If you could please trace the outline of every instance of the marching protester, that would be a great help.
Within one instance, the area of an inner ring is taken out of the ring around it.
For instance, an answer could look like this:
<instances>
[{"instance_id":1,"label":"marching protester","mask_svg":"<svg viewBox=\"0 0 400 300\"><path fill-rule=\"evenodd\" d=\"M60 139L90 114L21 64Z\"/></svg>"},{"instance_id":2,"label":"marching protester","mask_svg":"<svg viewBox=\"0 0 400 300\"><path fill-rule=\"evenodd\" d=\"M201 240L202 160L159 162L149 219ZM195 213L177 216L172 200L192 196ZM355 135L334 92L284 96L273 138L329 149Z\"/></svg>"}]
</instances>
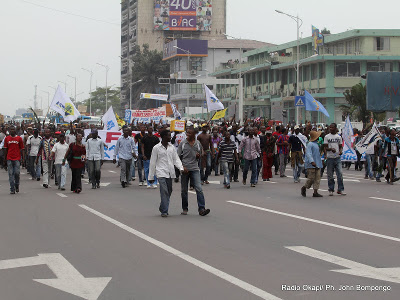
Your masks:
<instances>
[{"instance_id":1,"label":"marching protester","mask_svg":"<svg viewBox=\"0 0 400 300\"><path fill-rule=\"evenodd\" d=\"M54 162L56 174L56 181L58 184L58 189L64 191L65 189L66 178L67 172L67 164L63 164L64 159L69 147L67 143L65 141L65 137L64 133L59 135L59 140L54 146L52 150L52 158Z\"/></svg>"},{"instance_id":2,"label":"marching protester","mask_svg":"<svg viewBox=\"0 0 400 300\"><path fill-rule=\"evenodd\" d=\"M200 161L201 166L200 169L201 175L201 179L202 183L209 184L208 178L211 173L212 160L214 157L214 149L211 137L211 135L207 133L208 129L208 124L202 124L202 131L197 137L197 139L201 144L203 148L203 154Z\"/></svg>"},{"instance_id":3,"label":"marching protester","mask_svg":"<svg viewBox=\"0 0 400 300\"><path fill-rule=\"evenodd\" d=\"M336 173L338 185L337 194L341 195L345 195L343 182L341 157L342 153L342 138L337 133L337 128L336 123L332 123L329 127L330 133L325 136L324 141L324 150L326 159L328 180L329 196L333 196L334 191L335 187L335 181L333 176L334 172Z\"/></svg>"},{"instance_id":4,"label":"marching protester","mask_svg":"<svg viewBox=\"0 0 400 300\"><path fill-rule=\"evenodd\" d=\"M39 160L39 156L40 156L42 161L43 179L43 187L48 188L49 188L49 184L50 182L53 165L53 159L51 153L56 141L51 135L51 133L50 129L45 129L44 133L44 137L41 142L36 160L36 164L38 164Z\"/></svg>"},{"instance_id":5,"label":"marching protester","mask_svg":"<svg viewBox=\"0 0 400 300\"><path fill-rule=\"evenodd\" d=\"M276 140L275 139L272 135L272 131L268 130L267 132L266 130L266 135L264 143L264 148L262 149L263 157L263 171L262 175L263 181L270 181L270 178L272 178L272 168L274 164L274 152Z\"/></svg>"},{"instance_id":6,"label":"marching protester","mask_svg":"<svg viewBox=\"0 0 400 300\"><path fill-rule=\"evenodd\" d=\"M82 134L78 133L76 136L76 141L70 144L67 152L64 157L62 165L65 166L67 159L72 172L71 187L71 191L79 194L82 190L82 185L81 178L82 170L85 166L86 154L86 149L82 142L82 138L83 140Z\"/></svg>"},{"instance_id":7,"label":"marching protester","mask_svg":"<svg viewBox=\"0 0 400 300\"><path fill-rule=\"evenodd\" d=\"M91 133L91 138L88 139L86 143L86 153L88 165L89 180L92 185L92 189L100 188L101 166L103 164L104 156L104 142L98 137L98 133L97 129L93 129Z\"/></svg>"},{"instance_id":8,"label":"marching protester","mask_svg":"<svg viewBox=\"0 0 400 300\"><path fill-rule=\"evenodd\" d=\"M142 140L146 134L146 128L143 124L141 127L140 125L140 133L136 134L135 136L135 140L138 151L137 161L137 165L139 182L139 186L143 186L144 182L143 175L143 156L141 144Z\"/></svg>"},{"instance_id":9,"label":"marching protester","mask_svg":"<svg viewBox=\"0 0 400 300\"><path fill-rule=\"evenodd\" d=\"M159 209L162 217L167 217L169 208L170 199L172 192L172 181L175 177L175 167L182 172L184 169L174 146L170 143L171 139L171 133L168 131L162 131L160 134L161 138L161 142L153 147L149 167L149 182L152 184L157 177L160 187L160 191L161 201Z\"/></svg>"},{"instance_id":10,"label":"marching protester","mask_svg":"<svg viewBox=\"0 0 400 300\"><path fill-rule=\"evenodd\" d=\"M260 146L258 140L254 136L254 128L249 128L248 136L243 139L239 147L239 153L243 148L244 152L243 156L245 161L243 173L243 185L246 185L247 176L250 165L252 171L250 183L251 187L255 187L257 183L257 174L258 170L257 163L257 158L261 155L261 151Z\"/></svg>"},{"instance_id":11,"label":"marching protester","mask_svg":"<svg viewBox=\"0 0 400 300\"><path fill-rule=\"evenodd\" d=\"M187 138L180 143L178 149L178 155L181 159L184 170L181 177L182 215L187 215L188 211L188 191L189 179L195 190L197 195L198 211L200 216L205 216L210 213L210 209L205 209L205 200L202 188L201 181L199 164L199 160L203 153L203 149L201 144L195 137L195 131L193 127L189 127L186 132Z\"/></svg>"},{"instance_id":12,"label":"marching protester","mask_svg":"<svg viewBox=\"0 0 400 300\"><path fill-rule=\"evenodd\" d=\"M149 178L149 168L152 151L155 145L156 145L160 142L158 137L156 137L153 133L153 127L149 125L147 129L148 133L141 139L141 149L143 156L143 163L145 175L145 178L147 182L147 188L157 188L157 179L156 177L152 178ZM149 179L151 179L153 183L150 183Z\"/></svg>"},{"instance_id":13,"label":"marching protester","mask_svg":"<svg viewBox=\"0 0 400 300\"><path fill-rule=\"evenodd\" d=\"M41 160L40 156L37 162L36 161L37 156L38 158L38 154L40 146L42 139L39 135L39 131L36 127L33 131L33 135L29 137L28 138L26 143L27 147L28 160L29 170L32 177L32 180L35 180L40 181L41 171Z\"/></svg>"},{"instance_id":14,"label":"marching protester","mask_svg":"<svg viewBox=\"0 0 400 300\"><path fill-rule=\"evenodd\" d=\"M323 197L318 191L320 185L321 175L322 162L320 154L320 149L317 142L318 139L321 134L321 131L310 131L310 137L309 142L306 148L305 159L305 167L307 171L307 180L305 184L301 189L301 195L306 198L306 191L313 186L314 192L312 197Z\"/></svg>"},{"instance_id":15,"label":"marching protester","mask_svg":"<svg viewBox=\"0 0 400 300\"><path fill-rule=\"evenodd\" d=\"M305 149L305 147L301 139L300 134L301 136L300 129L300 128L297 124L294 128L294 133L290 136L288 140L289 144L289 148L291 160L291 166L293 170L293 175L294 183L299 183L300 181L300 177L302 170L304 162L303 159L303 152Z\"/></svg>"},{"instance_id":16,"label":"marching protester","mask_svg":"<svg viewBox=\"0 0 400 300\"><path fill-rule=\"evenodd\" d=\"M115 165L117 156L118 156L119 160L119 164L121 169L120 172L120 181L123 188L125 188L130 181L131 171L132 157L137 154L134 153L135 143L133 139L129 134L129 129L125 127L123 130L123 135L118 138L115 148L113 159L113 162Z\"/></svg>"},{"instance_id":17,"label":"marching protester","mask_svg":"<svg viewBox=\"0 0 400 300\"><path fill-rule=\"evenodd\" d=\"M289 144L288 139L289 141L289 136L286 134L287 132L286 128L281 128L281 133L278 138L276 142L277 147L277 151L279 155L279 165L280 177L288 177L285 175L287 160L289 152Z\"/></svg>"},{"instance_id":18,"label":"marching protester","mask_svg":"<svg viewBox=\"0 0 400 300\"><path fill-rule=\"evenodd\" d=\"M384 146L384 154L387 159L388 166L388 170L387 174L385 178L388 184L393 185L393 183L395 179L395 169L397 161L397 157L399 156L399 147L400 141L396 136L396 132L393 128L391 131L390 129L390 135L385 139Z\"/></svg>"},{"instance_id":19,"label":"marching protester","mask_svg":"<svg viewBox=\"0 0 400 300\"><path fill-rule=\"evenodd\" d=\"M9 128L10 135L4 138L3 143L4 141L3 148L5 161L4 159L4 165L7 165L8 175L9 175L10 193L11 194L19 193L20 179L20 164L21 160L24 160L24 153L23 151L24 147L22 138L16 134L16 129L14 125Z\"/></svg>"},{"instance_id":20,"label":"marching protester","mask_svg":"<svg viewBox=\"0 0 400 300\"><path fill-rule=\"evenodd\" d=\"M215 176L219 176L219 166L217 156L218 158L219 144L222 139L219 134L218 132L218 128L216 127L215 126L212 130L212 133L211 142L213 146L214 152L213 167L214 173L215 171Z\"/></svg>"},{"instance_id":21,"label":"marching protester","mask_svg":"<svg viewBox=\"0 0 400 300\"><path fill-rule=\"evenodd\" d=\"M233 166L238 159L238 156L236 146L232 141L230 137L230 133L225 131L225 139L219 143L219 150L217 158L217 162L221 163L223 168L224 176L224 181L223 183L225 188L230 189L230 183L232 180L232 175Z\"/></svg>"}]
</instances>

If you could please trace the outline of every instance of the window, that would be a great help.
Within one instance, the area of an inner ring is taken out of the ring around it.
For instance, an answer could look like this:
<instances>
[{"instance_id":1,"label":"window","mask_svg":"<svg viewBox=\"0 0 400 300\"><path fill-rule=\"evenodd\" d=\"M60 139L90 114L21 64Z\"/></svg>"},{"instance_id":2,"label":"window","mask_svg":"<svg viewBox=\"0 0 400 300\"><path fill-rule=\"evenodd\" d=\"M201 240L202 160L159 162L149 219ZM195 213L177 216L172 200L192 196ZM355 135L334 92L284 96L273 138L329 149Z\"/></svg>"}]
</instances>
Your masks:
<instances>
[{"instance_id":1,"label":"window","mask_svg":"<svg viewBox=\"0 0 400 300\"><path fill-rule=\"evenodd\" d=\"M261 84L262 82L262 72L257 72L257 78L258 76L257 80L257 84Z\"/></svg>"},{"instance_id":2,"label":"window","mask_svg":"<svg viewBox=\"0 0 400 300\"><path fill-rule=\"evenodd\" d=\"M346 54L351 54L353 53L352 49L353 51L352 46L352 41L347 41L346 44Z\"/></svg>"},{"instance_id":3,"label":"window","mask_svg":"<svg viewBox=\"0 0 400 300\"><path fill-rule=\"evenodd\" d=\"M274 82L274 77L273 74L274 76L274 71L273 70L269 70L269 82L272 83Z\"/></svg>"},{"instance_id":4,"label":"window","mask_svg":"<svg viewBox=\"0 0 400 300\"><path fill-rule=\"evenodd\" d=\"M337 54L344 54L344 43L338 43L337 48Z\"/></svg>"},{"instance_id":5,"label":"window","mask_svg":"<svg viewBox=\"0 0 400 300\"><path fill-rule=\"evenodd\" d=\"M319 63L319 77L320 79L325 78L326 74L325 76L325 63Z\"/></svg>"},{"instance_id":6,"label":"window","mask_svg":"<svg viewBox=\"0 0 400 300\"><path fill-rule=\"evenodd\" d=\"M388 72L392 72L392 63L390 62L368 62L367 65L367 71L377 71Z\"/></svg>"},{"instance_id":7,"label":"window","mask_svg":"<svg viewBox=\"0 0 400 300\"><path fill-rule=\"evenodd\" d=\"M254 72L255 73L251 73L251 85L256 85L256 73Z\"/></svg>"},{"instance_id":8,"label":"window","mask_svg":"<svg viewBox=\"0 0 400 300\"><path fill-rule=\"evenodd\" d=\"M311 79L314 80L318 78L317 68L317 64L313 64L312 66L311 64Z\"/></svg>"},{"instance_id":9,"label":"window","mask_svg":"<svg viewBox=\"0 0 400 300\"><path fill-rule=\"evenodd\" d=\"M268 83L268 70L265 70L264 73L264 82L262 83Z\"/></svg>"},{"instance_id":10,"label":"window","mask_svg":"<svg viewBox=\"0 0 400 300\"><path fill-rule=\"evenodd\" d=\"M226 53L230 53L231 51L232 50L228 49L227 48Z\"/></svg>"},{"instance_id":11,"label":"window","mask_svg":"<svg viewBox=\"0 0 400 300\"><path fill-rule=\"evenodd\" d=\"M360 63L358 62L336 62L335 65L335 77L359 77L360 75Z\"/></svg>"},{"instance_id":12,"label":"window","mask_svg":"<svg viewBox=\"0 0 400 300\"><path fill-rule=\"evenodd\" d=\"M386 51L390 50L390 38L388 37L376 37L374 40L374 51Z\"/></svg>"},{"instance_id":13,"label":"window","mask_svg":"<svg viewBox=\"0 0 400 300\"><path fill-rule=\"evenodd\" d=\"M355 39L355 52L360 52L360 40L359 39Z\"/></svg>"},{"instance_id":14,"label":"window","mask_svg":"<svg viewBox=\"0 0 400 300\"><path fill-rule=\"evenodd\" d=\"M304 72L303 76L304 74L304 80L302 81L309 81L310 79L310 66L308 65L309 66L304 66Z\"/></svg>"},{"instance_id":15,"label":"window","mask_svg":"<svg viewBox=\"0 0 400 300\"><path fill-rule=\"evenodd\" d=\"M294 81L294 77L293 79L294 75L294 71L293 69L289 69L288 72L288 83L293 83Z\"/></svg>"},{"instance_id":16,"label":"window","mask_svg":"<svg viewBox=\"0 0 400 300\"><path fill-rule=\"evenodd\" d=\"M189 84L189 93L192 94L202 94L203 92L203 88L201 84Z\"/></svg>"},{"instance_id":17,"label":"window","mask_svg":"<svg viewBox=\"0 0 400 300\"><path fill-rule=\"evenodd\" d=\"M281 70L275 70L275 75L276 81L281 81Z\"/></svg>"},{"instance_id":18,"label":"window","mask_svg":"<svg viewBox=\"0 0 400 300\"><path fill-rule=\"evenodd\" d=\"M202 64L203 61L201 57L200 58L196 58L192 57L190 59L191 70L203 71Z\"/></svg>"}]
</instances>

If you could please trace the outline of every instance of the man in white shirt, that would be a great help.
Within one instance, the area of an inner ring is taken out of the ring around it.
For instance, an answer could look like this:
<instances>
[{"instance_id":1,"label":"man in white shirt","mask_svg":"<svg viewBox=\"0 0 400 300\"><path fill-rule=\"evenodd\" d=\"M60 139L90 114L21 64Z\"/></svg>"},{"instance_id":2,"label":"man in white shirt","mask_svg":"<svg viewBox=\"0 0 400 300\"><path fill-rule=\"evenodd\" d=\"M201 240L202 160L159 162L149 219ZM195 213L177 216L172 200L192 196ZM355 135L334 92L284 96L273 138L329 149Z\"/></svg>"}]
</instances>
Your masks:
<instances>
[{"instance_id":1,"label":"man in white shirt","mask_svg":"<svg viewBox=\"0 0 400 300\"><path fill-rule=\"evenodd\" d=\"M52 149L52 154L54 162L56 174L56 181L58 184L58 189L65 190L65 186L67 170L67 163L63 164L65 155L68 150L69 146L65 141L65 136L64 134L60 134L59 138L59 142L56 143Z\"/></svg>"},{"instance_id":2,"label":"man in white shirt","mask_svg":"<svg viewBox=\"0 0 400 300\"><path fill-rule=\"evenodd\" d=\"M86 155L88 163L89 179L92 184L92 189L100 188L101 168L102 163L103 165L104 157L104 143L98 136L98 132L95 128L91 133L92 137L87 140L86 145Z\"/></svg>"},{"instance_id":3,"label":"man in white shirt","mask_svg":"<svg viewBox=\"0 0 400 300\"><path fill-rule=\"evenodd\" d=\"M148 181L152 184L154 180L154 175L156 175L160 185L160 189L161 201L159 209L162 217L167 217L168 213L170 198L172 191L172 179L176 177L174 167L178 168L182 172L184 169L182 163L178 156L177 152L174 146L170 143L171 139L171 133L165 130L160 133L162 141L158 144L154 146L152 152L150 161Z\"/></svg>"},{"instance_id":4,"label":"man in white shirt","mask_svg":"<svg viewBox=\"0 0 400 300\"><path fill-rule=\"evenodd\" d=\"M26 143L27 147L28 161L29 168L32 178L32 180L35 180L40 181L41 169L41 162L39 157L38 163L35 163L38 153L40 145L42 139L39 135L39 131L35 128L33 131L33 135L29 137L28 138Z\"/></svg>"},{"instance_id":5,"label":"man in white shirt","mask_svg":"<svg viewBox=\"0 0 400 300\"><path fill-rule=\"evenodd\" d=\"M329 128L330 133L325 136L324 141L324 150L326 159L328 180L329 196L333 196L334 191L335 187L334 172L335 170L336 173L338 184L337 194L341 195L345 195L343 182L341 157L343 149L342 144L342 138L337 133L337 128L336 123L332 123Z\"/></svg>"}]
</instances>

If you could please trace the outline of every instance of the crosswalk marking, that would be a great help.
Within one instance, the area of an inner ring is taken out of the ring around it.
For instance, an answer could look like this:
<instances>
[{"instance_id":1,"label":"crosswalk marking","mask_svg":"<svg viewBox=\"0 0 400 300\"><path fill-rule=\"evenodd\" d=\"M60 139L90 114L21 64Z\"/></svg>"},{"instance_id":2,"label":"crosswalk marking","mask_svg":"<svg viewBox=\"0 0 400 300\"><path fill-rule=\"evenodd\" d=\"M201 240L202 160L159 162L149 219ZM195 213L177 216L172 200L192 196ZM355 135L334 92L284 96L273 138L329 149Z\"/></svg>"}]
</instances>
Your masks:
<instances>
[{"instance_id":1,"label":"crosswalk marking","mask_svg":"<svg viewBox=\"0 0 400 300\"><path fill-rule=\"evenodd\" d=\"M67 197L69 196L64 195L66 194L60 193L56 193L57 195L63 198Z\"/></svg>"},{"instance_id":2,"label":"crosswalk marking","mask_svg":"<svg viewBox=\"0 0 400 300\"><path fill-rule=\"evenodd\" d=\"M375 197L368 197L371 199L381 200L384 201L395 202L400 203L400 201L398 200L387 199L383 198Z\"/></svg>"}]
</instances>

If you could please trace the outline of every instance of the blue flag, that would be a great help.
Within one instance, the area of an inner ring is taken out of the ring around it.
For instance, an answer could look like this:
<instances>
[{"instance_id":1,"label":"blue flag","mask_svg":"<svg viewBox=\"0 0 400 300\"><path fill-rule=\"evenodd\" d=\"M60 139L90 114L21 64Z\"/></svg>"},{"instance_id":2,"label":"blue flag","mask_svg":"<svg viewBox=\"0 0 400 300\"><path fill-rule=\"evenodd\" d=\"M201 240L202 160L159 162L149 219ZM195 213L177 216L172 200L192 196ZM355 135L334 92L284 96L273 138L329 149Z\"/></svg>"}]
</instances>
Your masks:
<instances>
[{"instance_id":1,"label":"blue flag","mask_svg":"<svg viewBox=\"0 0 400 300\"><path fill-rule=\"evenodd\" d=\"M309 92L305 90L305 107L307 111L317 111L322 113L329 117L329 114L325 108L319 101L315 100Z\"/></svg>"}]
</instances>

